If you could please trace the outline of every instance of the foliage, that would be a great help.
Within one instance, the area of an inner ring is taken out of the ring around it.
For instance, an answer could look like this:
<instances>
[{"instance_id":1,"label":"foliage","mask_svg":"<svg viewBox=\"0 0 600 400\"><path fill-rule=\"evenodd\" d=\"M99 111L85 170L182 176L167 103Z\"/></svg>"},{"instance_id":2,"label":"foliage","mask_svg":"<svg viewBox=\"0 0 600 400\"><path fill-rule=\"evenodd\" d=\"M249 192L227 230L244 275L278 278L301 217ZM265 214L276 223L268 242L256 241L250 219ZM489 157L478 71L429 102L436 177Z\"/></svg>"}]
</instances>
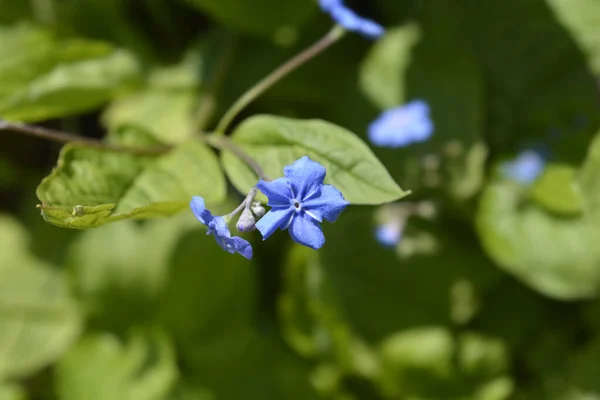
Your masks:
<instances>
[{"instance_id":1,"label":"foliage","mask_svg":"<svg viewBox=\"0 0 600 400\"><path fill-rule=\"evenodd\" d=\"M145 400L330 399L585 400L600 398L598 371L600 356L600 173L600 3L596 0L360 0L347 2L354 21L375 21L387 29L378 41L334 29L321 0L151 0L0 0L0 241L0 400ZM277 232L264 242L258 233L239 233L254 246L253 260L221 250L188 208L191 198L201 196L212 213L234 226L230 212L241 204L250 225L265 211L266 195L252 192L259 178L280 178L285 168L306 155L326 168L325 184L334 185L350 204L334 223L322 224L326 244L316 252ZM428 140L399 148L381 148L368 140L368 127L379 115L417 100L426 104L435 130ZM334 45L318 56L314 53L225 123L220 119L245 91L323 36ZM545 167L528 182L514 180L504 166L524 151L539 153ZM30 129L25 123L80 135L62 146L14 134ZM387 223L399 231L390 246L379 243L374 230ZM334 21L344 17L330 7Z\"/></svg>"}]
</instances>

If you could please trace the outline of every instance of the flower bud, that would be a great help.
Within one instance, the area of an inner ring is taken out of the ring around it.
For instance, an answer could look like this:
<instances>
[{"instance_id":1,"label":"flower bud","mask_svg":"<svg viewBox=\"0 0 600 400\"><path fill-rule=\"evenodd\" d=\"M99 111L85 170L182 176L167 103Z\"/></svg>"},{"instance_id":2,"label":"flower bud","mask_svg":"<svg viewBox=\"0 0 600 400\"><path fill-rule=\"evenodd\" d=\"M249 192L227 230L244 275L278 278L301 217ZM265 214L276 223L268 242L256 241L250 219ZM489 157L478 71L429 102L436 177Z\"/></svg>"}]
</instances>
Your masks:
<instances>
[{"instance_id":1,"label":"flower bud","mask_svg":"<svg viewBox=\"0 0 600 400\"><path fill-rule=\"evenodd\" d=\"M258 218L260 218L265 215L265 209L260 202L256 201L254 201L251 206L251 210L254 215Z\"/></svg>"},{"instance_id":2,"label":"flower bud","mask_svg":"<svg viewBox=\"0 0 600 400\"><path fill-rule=\"evenodd\" d=\"M254 216L250 210L244 209L236 225L238 231L245 232L249 232L254 230L256 221Z\"/></svg>"}]
</instances>

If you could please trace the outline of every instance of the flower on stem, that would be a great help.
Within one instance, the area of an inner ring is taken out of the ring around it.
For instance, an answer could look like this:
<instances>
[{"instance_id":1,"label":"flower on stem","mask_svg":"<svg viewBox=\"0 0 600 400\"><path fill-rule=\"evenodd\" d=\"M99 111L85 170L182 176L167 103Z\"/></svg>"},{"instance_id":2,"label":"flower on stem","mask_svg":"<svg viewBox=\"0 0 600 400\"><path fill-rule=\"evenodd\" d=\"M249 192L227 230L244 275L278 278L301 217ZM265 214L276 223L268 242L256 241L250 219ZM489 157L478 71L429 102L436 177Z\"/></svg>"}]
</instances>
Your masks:
<instances>
[{"instance_id":1,"label":"flower on stem","mask_svg":"<svg viewBox=\"0 0 600 400\"><path fill-rule=\"evenodd\" d=\"M216 242L225 250L232 254L236 252L248 259L252 259L252 248L249 242L239 237L232 237L224 217L222 216L213 216L210 211L206 209L204 199L198 196L194 196L190 203L190 206L194 214L199 221L208 228L207 234L212 234L215 238Z\"/></svg>"},{"instance_id":2,"label":"flower on stem","mask_svg":"<svg viewBox=\"0 0 600 400\"><path fill-rule=\"evenodd\" d=\"M345 200L340 192L331 185L323 184L326 172L325 167L305 156L284 168L284 177L268 182L262 180L257 184L257 188L268 197L268 205L272 207L267 214L256 223L256 227L261 233L264 240L273 234L278 228L282 230L289 229L290 236L296 242L314 249L319 249L324 245L325 239L319 224L324 220L334 222L349 203Z\"/></svg>"},{"instance_id":3,"label":"flower on stem","mask_svg":"<svg viewBox=\"0 0 600 400\"><path fill-rule=\"evenodd\" d=\"M347 30L359 33L371 39L376 39L382 36L385 32L384 28L377 23L369 19L360 16L346 6L342 0L319 0L319 4L322 10L330 15L335 22Z\"/></svg>"},{"instance_id":4,"label":"flower on stem","mask_svg":"<svg viewBox=\"0 0 600 400\"><path fill-rule=\"evenodd\" d=\"M534 182L544 169L546 162L543 156L538 152L534 150L525 150L518 155L515 159L505 162L501 165L501 171L504 176L517 182L526 185L528 185Z\"/></svg>"},{"instance_id":5,"label":"flower on stem","mask_svg":"<svg viewBox=\"0 0 600 400\"><path fill-rule=\"evenodd\" d=\"M368 135L371 142L377 146L396 148L408 146L415 143L423 142L429 139L433 132L434 126L430 118L430 109L427 103L421 100L414 100L404 105L389 109L383 112L375 121L371 123L368 129Z\"/></svg>"}]
</instances>

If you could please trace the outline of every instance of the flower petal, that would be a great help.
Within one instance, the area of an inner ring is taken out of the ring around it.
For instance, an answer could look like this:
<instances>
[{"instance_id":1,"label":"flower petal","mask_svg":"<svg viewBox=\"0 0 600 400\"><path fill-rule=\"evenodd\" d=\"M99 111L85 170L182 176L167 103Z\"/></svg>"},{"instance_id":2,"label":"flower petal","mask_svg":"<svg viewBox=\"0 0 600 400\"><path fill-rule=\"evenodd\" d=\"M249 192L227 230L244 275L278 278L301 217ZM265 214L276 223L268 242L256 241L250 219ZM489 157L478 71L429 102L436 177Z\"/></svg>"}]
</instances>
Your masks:
<instances>
[{"instance_id":1,"label":"flower petal","mask_svg":"<svg viewBox=\"0 0 600 400\"><path fill-rule=\"evenodd\" d=\"M330 222L335 222L341 213L349 203L349 202L345 200L341 192L331 185L323 185L320 189L320 196L305 202L302 205L307 212L316 216L321 219L324 219Z\"/></svg>"},{"instance_id":2,"label":"flower petal","mask_svg":"<svg viewBox=\"0 0 600 400\"><path fill-rule=\"evenodd\" d=\"M190 202L190 206L196 218L203 224L207 226L212 222L214 218L209 210L206 209L205 202L203 198L199 196L194 196Z\"/></svg>"},{"instance_id":3,"label":"flower petal","mask_svg":"<svg viewBox=\"0 0 600 400\"><path fill-rule=\"evenodd\" d=\"M326 173L326 169L320 164L312 160L307 156L303 156L292 164L288 166L284 167L284 175L297 191L294 195L296 196L296 200L302 200L305 196L318 189L319 186L323 183Z\"/></svg>"},{"instance_id":4,"label":"flower petal","mask_svg":"<svg viewBox=\"0 0 600 400\"><path fill-rule=\"evenodd\" d=\"M259 181L256 186L261 192L267 196L269 206L289 206L292 196L288 182L287 178L279 178L269 182L262 180Z\"/></svg>"},{"instance_id":5,"label":"flower petal","mask_svg":"<svg viewBox=\"0 0 600 400\"><path fill-rule=\"evenodd\" d=\"M293 217L295 212L292 206L287 208L273 208L264 216L256 223L256 227L260 232L265 240L274 233L277 228L283 229L287 227L290 221Z\"/></svg>"},{"instance_id":6,"label":"flower petal","mask_svg":"<svg viewBox=\"0 0 600 400\"><path fill-rule=\"evenodd\" d=\"M249 260L251 260L253 255L253 251L252 247L249 242L241 238L242 237L235 237L231 238L234 250L238 253Z\"/></svg>"},{"instance_id":7,"label":"flower petal","mask_svg":"<svg viewBox=\"0 0 600 400\"><path fill-rule=\"evenodd\" d=\"M325 238L321 229L317 221L305 215L294 218L289 229L290 235L295 242L306 246L316 250L322 247L325 242Z\"/></svg>"},{"instance_id":8,"label":"flower petal","mask_svg":"<svg viewBox=\"0 0 600 400\"><path fill-rule=\"evenodd\" d=\"M216 216L218 217L214 217L213 221L209 224L210 228L214 230L216 234L216 235L227 238L231 237L231 234L227 224L225 220L222 216Z\"/></svg>"}]
</instances>

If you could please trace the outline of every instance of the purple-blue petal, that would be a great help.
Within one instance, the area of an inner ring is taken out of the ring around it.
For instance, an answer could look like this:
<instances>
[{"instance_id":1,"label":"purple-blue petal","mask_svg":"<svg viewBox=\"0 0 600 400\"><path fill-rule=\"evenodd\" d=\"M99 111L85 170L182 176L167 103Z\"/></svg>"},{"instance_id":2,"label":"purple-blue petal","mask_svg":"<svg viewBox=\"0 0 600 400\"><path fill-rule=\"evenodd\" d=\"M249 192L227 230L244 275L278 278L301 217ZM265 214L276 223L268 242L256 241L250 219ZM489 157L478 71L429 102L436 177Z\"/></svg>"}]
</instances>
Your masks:
<instances>
[{"instance_id":1,"label":"purple-blue petal","mask_svg":"<svg viewBox=\"0 0 600 400\"><path fill-rule=\"evenodd\" d=\"M296 242L316 250L322 247L325 242L325 238L321 229L317 221L305 215L294 218L290 226L289 231L291 237Z\"/></svg>"},{"instance_id":2,"label":"purple-blue petal","mask_svg":"<svg viewBox=\"0 0 600 400\"><path fill-rule=\"evenodd\" d=\"M373 21L362 17L346 6L342 0L319 0L319 4L322 10L330 14L333 20L347 30L359 33L369 38L374 39L381 37L385 32L384 28L380 25Z\"/></svg>"},{"instance_id":3,"label":"purple-blue petal","mask_svg":"<svg viewBox=\"0 0 600 400\"><path fill-rule=\"evenodd\" d=\"M249 242L237 236L230 239L232 243L233 247L237 253L241 254L244 257L250 260L252 259L253 255L253 250Z\"/></svg>"},{"instance_id":4,"label":"purple-blue petal","mask_svg":"<svg viewBox=\"0 0 600 400\"><path fill-rule=\"evenodd\" d=\"M199 196L194 196L190 202L190 207L198 221L207 226L212 222L214 218L210 212L210 211L206 209L205 202L203 198Z\"/></svg>"},{"instance_id":5,"label":"purple-blue petal","mask_svg":"<svg viewBox=\"0 0 600 400\"><path fill-rule=\"evenodd\" d=\"M268 206L289 206L292 195L290 191L290 187L287 178L279 178L268 182L260 179L256 186L268 199Z\"/></svg>"},{"instance_id":6,"label":"purple-blue petal","mask_svg":"<svg viewBox=\"0 0 600 400\"><path fill-rule=\"evenodd\" d=\"M502 164L501 169L502 173L508 178L526 185L533 183L542 172L545 166L545 159L537 152L530 149L519 154L516 159Z\"/></svg>"},{"instance_id":7,"label":"purple-blue petal","mask_svg":"<svg viewBox=\"0 0 600 400\"><path fill-rule=\"evenodd\" d=\"M342 6L343 4L342 0L319 0L319 5L322 10L326 12L330 11L334 8Z\"/></svg>"},{"instance_id":8,"label":"purple-blue petal","mask_svg":"<svg viewBox=\"0 0 600 400\"><path fill-rule=\"evenodd\" d=\"M292 164L288 166L284 167L284 176L292 186L295 193L293 193L295 200L302 200L320 187L323 183L326 173L326 169L320 164L312 160L307 156L303 156Z\"/></svg>"},{"instance_id":9,"label":"purple-blue petal","mask_svg":"<svg viewBox=\"0 0 600 400\"><path fill-rule=\"evenodd\" d=\"M232 236L225 220L222 216L218 216L213 219L209 225L210 228L215 231L215 234L219 236L228 238Z\"/></svg>"},{"instance_id":10,"label":"purple-blue petal","mask_svg":"<svg viewBox=\"0 0 600 400\"><path fill-rule=\"evenodd\" d=\"M429 115L429 106L423 100L414 100L402 106L389 109L385 111L374 121L370 125L368 131L368 136L372 143L378 146L395 148L399 147L403 147L428 140L433 133L434 127Z\"/></svg>"},{"instance_id":11,"label":"purple-blue petal","mask_svg":"<svg viewBox=\"0 0 600 400\"><path fill-rule=\"evenodd\" d=\"M396 245L400 242L402 234L401 224L392 222L377 226L375 232L375 236L378 242L382 245L386 247L391 247Z\"/></svg>"},{"instance_id":12,"label":"purple-blue petal","mask_svg":"<svg viewBox=\"0 0 600 400\"><path fill-rule=\"evenodd\" d=\"M268 212L256 223L256 227L259 231L263 237L263 240L267 239L270 236L279 228L284 229L288 227L291 219L294 217L295 212L292 206L287 208L273 208Z\"/></svg>"},{"instance_id":13,"label":"purple-blue petal","mask_svg":"<svg viewBox=\"0 0 600 400\"><path fill-rule=\"evenodd\" d=\"M345 200L341 192L331 185L321 185L319 196L306 201L302 205L303 209L316 216L320 219L324 219L330 222L335 222L341 213L349 203L349 202Z\"/></svg>"},{"instance_id":14,"label":"purple-blue petal","mask_svg":"<svg viewBox=\"0 0 600 400\"><path fill-rule=\"evenodd\" d=\"M369 38L374 39L379 38L385 34L385 29L379 24L371 20L367 19L362 19L358 32Z\"/></svg>"}]
</instances>

